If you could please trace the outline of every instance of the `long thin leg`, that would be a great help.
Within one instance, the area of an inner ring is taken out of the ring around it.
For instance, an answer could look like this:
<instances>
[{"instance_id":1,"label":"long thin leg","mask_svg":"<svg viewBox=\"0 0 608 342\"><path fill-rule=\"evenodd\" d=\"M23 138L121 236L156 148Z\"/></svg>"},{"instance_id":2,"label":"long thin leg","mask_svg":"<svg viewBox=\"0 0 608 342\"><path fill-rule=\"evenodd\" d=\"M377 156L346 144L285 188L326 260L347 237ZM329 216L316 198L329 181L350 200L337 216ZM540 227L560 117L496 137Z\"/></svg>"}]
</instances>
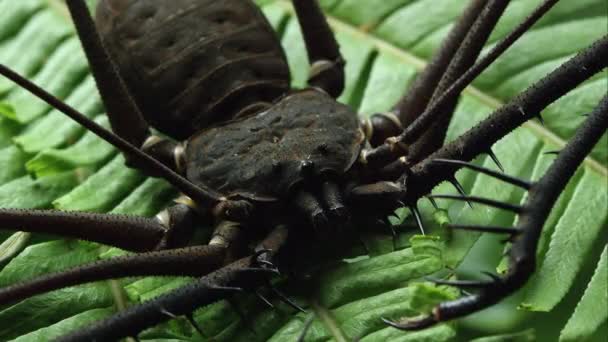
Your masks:
<instances>
[{"instance_id":1,"label":"long thin leg","mask_svg":"<svg viewBox=\"0 0 608 342\"><path fill-rule=\"evenodd\" d=\"M146 152L173 170L180 172L180 146L170 140L151 135L148 125L134 99L130 94L111 57L105 48L91 16L84 1L80 0L68 0L67 4L95 80L108 115L112 129L115 133L136 147L140 147ZM140 169L150 175L156 175L153 171L149 172L145 166L140 164L127 153L125 153L126 165Z\"/></svg>"},{"instance_id":2,"label":"long thin leg","mask_svg":"<svg viewBox=\"0 0 608 342\"><path fill-rule=\"evenodd\" d=\"M201 207L215 207L214 211L221 217L238 220L242 218L234 216L244 213L242 211L248 207L246 201L237 200L233 201L224 197L219 193L207 187L203 184L194 184L187 179L178 174L157 160L120 137L107 130L44 90L25 78L19 75L4 65L0 63L0 75L4 76L29 91L36 96L83 126L100 137L104 140L123 152L130 155L134 159L138 159L137 163L145 166L146 170L151 170L161 176L170 183L193 200Z\"/></svg>"},{"instance_id":3,"label":"long thin leg","mask_svg":"<svg viewBox=\"0 0 608 342\"><path fill-rule=\"evenodd\" d=\"M469 4L459 19L452 28L440 47L434 55L429 63L425 68L418 76L405 95L393 108L393 112L399 117L403 126L406 127L410 124L424 111L432 97L438 84L449 64L468 32L488 1L489 0L471 0Z\"/></svg>"},{"instance_id":4,"label":"long thin leg","mask_svg":"<svg viewBox=\"0 0 608 342\"><path fill-rule=\"evenodd\" d=\"M371 116L367 124L370 128L369 140L372 146L376 147L383 143L387 138L401 134L403 127L407 127L419 116L423 113L437 89L437 85L441 78L473 24L489 0L472 0L469 4L435 54L433 58L416 79L405 95L398 101L388 113L377 113Z\"/></svg>"},{"instance_id":5,"label":"long thin leg","mask_svg":"<svg viewBox=\"0 0 608 342\"><path fill-rule=\"evenodd\" d=\"M537 7L528 17L502 40L489 52L480 59L474 66L469 69L450 86L437 100L432 102L423 113L418 116L412 124L407 126L400 136L387 139L384 144L367 153L367 160L372 164L377 160L381 161L386 160L388 155L394 155L395 152L393 146L398 144L405 146L414 142L430 127L434 124L440 115L444 105L457 97L464 89L464 88L501 55L528 30L548 11L560 0L545 0L542 4ZM485 152L495 159L495 155L489 150Z\"/></svg>"},{"instance_id":6,"label":"long thin leg","mask_svg":"<svg viewBox=\"0 0 608 342\"><path fill-rule=\"evenodd\" d=\"M253 286L260 283L253 281L257 278L265 278L273 273L261 268L250 268L251 257L239 260L192 283L142 304L130 307L126 310L98 323L80 329L71 334L59 338L55 341L114 341L126 337L137 335L140 331L168 320L176 316L186 315L198 308L231 296L243 290L239 285L246 284Z\"/></svg>"},{"instance_id":7,"label":"long thin leg","mask_svg":"<svg viewBox=\"0 0 608 342\"><path fill-rule=\"evenodd\" d=\"M14 303L32 296L71 286L102 280L140 276L201 276L219 268L224 264L225 256L225 249L218 246L198 246L192 247L151 252L115 258L96 262L86 265L78 266L68 270L44 276L33 280L8 286L0 289L0 306Z\"/></svg>"},{"instance_id":8,"label":"long thin leg","mask_svg":"<svg viewBox=\"0 0 608 342\"><path fill-rule=\"evenodd\" d=\"M209 274L192 283L139 305L131 307L124 311L103 321L83 328L71 334L61 337L56 341L113 341L125 337L137 335L140 331L168 320L175 316L186 315L198 308L228 297L237 292L254 288L265 283L276 271L256 266L256 260L260 253L256 254L236 261L227 266ZM276 254L286 241L287 235L287 228L279 226L259 245L265 257L271 257Z\"/></svg>"},{"instance_id":9,"label":"long thin leg","mask_svg":"<svg viewBox=\"0 0 608 342\"><path fill-rule=\"evenodd\" d=\"M433 309L432 314L423 318L407 319L398 323L387 321L390 325L402 329L419 329L427 327L436 323L464 316L490 306L507 297L522 287L534 272L536 265L536 249L545 221L561 192L584 159L605 132L608 125L608 94L601 101L589 117L576 132L574 136L560 153L545 175L530 189L528 199L523 209L517 229L517 234L512 237L513 244L509 253L510 267L505 277L501 278L496 277L493 281L480 285L480 292L452 301L442 303Z\"/></svg>"},{"instance_id":10,"label":"long thin leg","mask_svg":"<svg viewBox=\"0 0 608 342\"><path fill-rule=\"evenodd\" d=\"M587 48L580 52L558 68L534 84L511 101L495 111L491 115L457 139L446 145L421 162L413 166L408 174L401 177L400 181L406 183L407 194L403 201L419 198L429 193L435 186L444 181L452 178L457 167L446 168L432 161L436 159L447 159L469 161L490 148L495 143L521 124L535 117L546 107L600 71L608 66L608 36L604 36Z\"/></svg>"},{"instance_id":11,"label":"long thin leg","mask_svg":"<svg viewBox=\"0 0 608 342\"><path fill-rule=\"evenodd\" d=\"M473 25L451 61L436 88L430 101L432 103L436 101L461 75L475 63L490 35L511 0L491 0L481 13ZM448 127L458 102L458 96L455 96L442 106L441 114L438 115L438 119L411 147L408 155L409 159L413 162L419 161L442 146L443 144Z\"/></svg>"},{"instance_id":12,"label":"long thin leg","mask_svg":"<svg viewBox=\"0 0 608 342\"><path fill-rule=\"evenodd\" d=\"M64 237L75 238L104 244L135 252L151 251L174 241L180 241L177 237L168 238L168 232L183 231L185 226L191 225L193 211L181 204L168 209L167 216L168 220L121 215L79 212L68 212L52 210L10 209L0 209L0 224L2 228L12 227L21 231L51 234L55 234Z\"/></svg>"},{"instance_id":13,"label":"long thin leg","mask_svg":"<svg viewBox=\"0 0 608 342\"><path fill-rule=\"evenodd\" d=\"M318 4L317 0L292 0L302 31L305 42L311 69L310 75L308 83L312 86L321 88L334 97L338 96L342 93L344 86L344 61L333 33L326 20Z\"/></svg>"},{"instance_id":14,"label":"long thin leg","mask_svg":"<svg viewBox=\"0 0 608 342\"><path fill-rule=\"evenodd\" d=\"M403 129L412 123L419 115L423 113L436 90L438 84L465 37L483 9L488 0L471 0L466 9L450 31L448 35L423 71L419 74L404 96L395 104L389 113L375 113L365 124L369 126L369 132L368 137L372 146L376 147L382 143L389 137L399 135Z\"/></svg>"},{"instance_id":15,"label":"long thin leg","mask_svg":"<svg viewBox=\"0 0 608 342\"><path fill-rule=\"evenodd\" d=\"M149 127L144 119L138 106L130 95L126 86L105 48L97 31L93 20L84 1L80 0L67 0L67 5L82 45L90 65L91 71L97 84L100 94L107 111L112 130L121 137L137 147L141 146L150 134Z\"/></svg>"}]
</instances>

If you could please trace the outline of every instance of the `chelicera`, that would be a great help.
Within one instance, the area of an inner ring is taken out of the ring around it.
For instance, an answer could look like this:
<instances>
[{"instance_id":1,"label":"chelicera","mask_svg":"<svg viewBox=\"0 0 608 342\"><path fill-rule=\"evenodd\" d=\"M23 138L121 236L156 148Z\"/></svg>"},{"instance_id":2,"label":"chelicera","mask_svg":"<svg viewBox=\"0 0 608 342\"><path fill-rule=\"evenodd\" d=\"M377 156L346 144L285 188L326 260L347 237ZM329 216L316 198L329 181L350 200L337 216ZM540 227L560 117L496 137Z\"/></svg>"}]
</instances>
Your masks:
<instances>
[{"instance_id":1,"label":"chelicera","mask_svg":"<svg viewBox=\"0 0 608 342\"><path fill-rule=\"evenodd\" d=\"M288 262L301 256L300 246L354 233L356 222L384 220L399 207L409 207L420 223L416 202L442 181L453 181L456 170L465 166L531 191L527 203L522 207L464 195L457 198L518 212L520 219L519 227L456 227L510 235L513 245L509 255L513 264L507 275L484 282L439 282L475 289L476 293L439 305L426 317L386 323L401 329L418 329L468 314L494 304L522 286L534 270L535 249L541 227L564 184L604 132L608 118L608 101L605 97L540 181L533 183L467 163L481 153L490 153L493 144L525 121L537 117L545 107L607 66L608 60L608 38L603 37L449 145L442 142L461 90L558 1L546 0L489 53L475 63L494 26L510 1L472 0L440 50L407 94L389 111L361 121L352 109L334 100L344 88L344 62L335 39L316 1L292 0L302 30L311 66L307 89L291 90L287 62L278 40L262 13L251 1L162 1L108 0L99 2L96 25L82 0L66 0L96 80L114 133L107 131L1 64L0 73L21 85L117 147L124 154L129 165L153 176L164 178L184 194L175 204L152 219L113 215L31 210L0 209L0 224L28 231L49 233L116 246L139 254L82 266L0 290L1 305L48 291L85 282L130 276L181 275L200 277L196 282L61 338L66 341L110 340L138 334L141 330L178 315L188 315L196 308L268 282ZM205 246L187 246L196 223L214 225L214 234ZM165 135L152 133L151 126Z\"/></svg>"}]
</instances>

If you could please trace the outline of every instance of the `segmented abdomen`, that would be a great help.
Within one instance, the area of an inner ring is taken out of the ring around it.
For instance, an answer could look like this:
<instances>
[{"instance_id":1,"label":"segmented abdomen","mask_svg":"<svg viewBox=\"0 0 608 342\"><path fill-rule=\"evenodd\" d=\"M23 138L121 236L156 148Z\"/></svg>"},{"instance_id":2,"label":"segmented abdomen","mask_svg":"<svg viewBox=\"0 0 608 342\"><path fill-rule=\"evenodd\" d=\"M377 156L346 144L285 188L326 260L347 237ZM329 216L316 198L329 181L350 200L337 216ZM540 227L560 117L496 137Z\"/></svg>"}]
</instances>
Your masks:
<instances>
[{"instance_id":1,"label":"segmented abdomen","mask_svg":"<svg viewBox=\"0 0 608 342\"><path fill-rule=\"evenodd\" d=\"M146 119L156 128L178 139L183 139L200 129L218 122L228 120L244 108L257 102L269 102L277 98L289 88L289 69L279 41L268 22L259 9L249 0L105 0L100 2L97 12L97 25L104 41L128 86L142 110Z\"/></svg>"}]
</instances>

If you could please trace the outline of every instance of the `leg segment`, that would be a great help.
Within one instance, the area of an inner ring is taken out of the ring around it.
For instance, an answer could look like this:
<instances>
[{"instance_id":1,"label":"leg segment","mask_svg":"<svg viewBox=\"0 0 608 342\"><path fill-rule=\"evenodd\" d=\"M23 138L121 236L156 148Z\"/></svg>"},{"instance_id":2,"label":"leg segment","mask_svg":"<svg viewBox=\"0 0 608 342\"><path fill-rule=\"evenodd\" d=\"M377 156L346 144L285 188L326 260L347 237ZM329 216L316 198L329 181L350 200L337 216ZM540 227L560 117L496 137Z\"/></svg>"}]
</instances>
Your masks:
<instances>
[{"instance_id":1,"label":"leg segment","mask_svg":"<svg viewBox=\"0 0 608 342\"><path fill-rule=\"evenodd\" d=\"M558 0L545 0L542 4L537 7L526 20L519 25L501 41L477 63L469 69L442 93L437 100L433 101L412 123L406 127L403 133L392 141L388 141L384 144L369 152L368 157L370 160L375 159L386 159L386 155L390 155L393 151L387 145L393 144L397 141L403 144L408 145L414 143L430 127L435 123L442 110L444 105L448 103L458 96L467 85L503 53L542 17L547 11L553 7ZM489 147L485 152L493 156Z\"/></svg>"},{"instance_id":2,"label":"leg segment","mask_svg":"<svg viewBox=\"0 0 608 342\"><path fill-rule=\"evenodd\" d=\"M427 66L418 76L407 92L392 109L390 112L373 114L366 124L369 129L368 139L373 147L378 146L390 137L399 135L403 129L412 123L419 115L423 113L431 99L441 78L471 27L489 0L472 0L465 10Z\"/></svg>"},{"instance_id":3,"label":"leg segment","mask_svg":"<svg viewBox=\"0 0 608 342\"><path fill-rule=\"evenodd\" d=\"M339 96L343 90L344 86L344 61L339 51L339 47L331 30L316 0L292 0L302 31L306 45L311 69L308 83L312 86L321 88L334 97Z\"/></svg>"},{"instance_id":4,"label":"leg segment","mask_svg":"<svg viewBox=\"0 0 608 342\"><path fill-rule=\"evenodd\" d=\"M325 204L328 209L329 214L331 218L337 220L336 224L337 223L342 223L348 219L349 214L347 209L344 204L342 197L341 191L339 187L336 183L330 181L326 181L322 187L322 193L323 199Z\"/></svg>"},{"instance_id":5,"label":"leg segment","mask_svg":"<svg viewBox=\"0 0 608 342\"><path fill-rule=\"evenodd\" d=\"M349 201L370 203L370 204L388 201L395 202L401 199L404 193L401 185L397 183L388 181L382 181L376 183L360 185L353 188L348 192L348 197Z\"/></svg>"},{"instance_id":6,"label":"leg segment","mask_svg":"<svg viewBox=\"0 0 608 342\"><path fill-rule=\"evenodd\" d=\"M399 135L403 130L403 126L400 119L392 112L385 113L378 113L374 114L369 118L362 119L361 124L366 136L372 147L376 147L384 143L387 138Z\"/></svg>"},{"instance_id":7,"label":"leg segment","mask_svg":"<svg viewBox=\"0 0 608 342\"><path fill-rule=\"evenodd\" d=\"M110 318L58 339L57 341L88 341L95 340L112 341L125 337L137 335L140 331L165 321L175 316L186 315L198 308L228 297L246 289L252 289L266 282L276 271L257 267L254 255L236 261L227 266L209 274L192 283L142 304L130 308ZM274 256L285 243L287 236L287 229L278 226L260 245L268 257Z\"/></svg>"},{"instance_id":8,"label":"leg segment","mask_svg":"<svg viewBox=\"0 0 608 342\"><path fill-rule=\"evenodd\" d=\"M116 134L135 146L140 147L150 135L149 127L134 100L129 94L127 87L117 71L116 67L104 47L93 20L84 1L80 0L68 0L67 5L74 22L79 37L90 65L91 70L96 82L109 117L112 129ZM127 154L126 160L132 162Z\"/></svg>"},{"instance_id":9,"label":"leg segment","mask_svg":"<svg viewBox=\"0 0 608 342\"><path fill-rule=\"evenodd\" d=\"M319 231L323 231L327 228L329 221L320 201L311 193L304 190L300 190L295 196L293 200L294 204L300 211L303 214L307 217L313 226L313 228Z\"/></svg>"},{"instance_id":10,"label":"leg segment","mask_svg":"<svg viewBox=\"0 0 608 342\"><path fill-rule=\"evenodd\" d=\"M411 330L424 328L439 322L464 316L490 306L509 296L522 287L534 272L536 263L536 249L545 221L561 192L584 159L605 132L608 125L608 96L605 96L593 112L562 151L544 176L536 183L531 186L528 199L521 211L518 227L511 231L497 231L497 233L512 233L512 246L509 254L510 268L504 278L493 276L493 281L481 283L464 282L454 284L466 287L473 285L479 288L479 292L453 301L443 303L434 308L431 315L414 319L406 319L398 323L387 321L390 325L398 328Z\"/></svg>"},{"instance_id":11,"label":"leg segment","mask_svg":"<svg viewBox=\"0 0 608 342\"><path fill-rule=\"evenodd\" d=\"M201 184L196 185L173 171L165 165L149 155L143 152L138 148L94 122L70 106L61 101L25 78L19 75L4 65L0 63L0 75L4 76L30 92L54 108L66 115L121 151L146 166L146 170L153 170L182 192L197 202L198 205L210 207L219 204L226 210L241 206L241 201L231 201L224 198L218 193Z\"/></svg>"},{"instance_id":12,"label":"leg segment","mask_svg":"<svg viewBox=\"0 0 608 342\"><path fill-rule=\"evenodd\" d=\"M219 268L224 264L225 249L217 246L199 246L185 248L151 252L115 258L80 266L61 272L44 276L31 281L13 285L0 289L0 305L4 305L14 303L35 295L63 288L96 281L128 277L145 276L201 276Z\"/></svg>"},{"instance_id":13,"label":"leg segment","mask_svg":"<svg viewBox=\"0 0 608 342\"><path fill-rule=\"evenodd\" d=\"M436 87L449 64L473 24L489 0L471 0L469 4L444 41L429 63L416 79L404 97L394 106L393 111L399 118L403 126L408 126L425 110L435 91Z\"/></svg>"},{"instance_id":14,"label":"leg segment","mask_svg":"<svg viewBox=\"0 0 608 342\"><path fill-rule=\"evenodd\" d=\"M407 194L404 200L416 199L429 193L435 186L444 181L452 178L456 169L452 167L448 168L433 162L434 159L448 159L470 161L478 155L490 149L492 145L514 129L528 120L532 119L546 107L586 80L605 68L608 64L608 36L605 36L572 58L557 69L537 82L504 106L495 111L486 119L457 139L446 145L421 162L413 166L407 174L401 177L400 181L406 183Z\"/></svg>"},{"instance_id":15,"label":"leg segment","mask_svg":"<svg viewBox=\"0 0 608 342\"><path fill-rule=\"evenodd\" d=\"M168 167L175 171L180 172L181 149L179 145L169 140L151 134L147 123L143 118L141 111L132 97L112 60L104 46L95 26L94 22L84 2L80 0L68 0L67 4L86 55L93 75L95 79L108 115L112 129L115 133L136 147L142 147L142 150L160 161ZM152 176L158 176L155 172L138 163L134 158L125 152L126 164L131 167L135 167Z\"/></svg>"},{"instance_id":16,"label":"leg segment","mask_svg":"<svg viewBox=\"0 0 608 342\"><path fill-rule=\"evenodd\" d=\"M150 155L177 173L183 175L185 174L185 153L184 144L176 142L167 138L162 138L155 135L150 135L143 143L141 147L142 151ZM163 175L157 174L153 171L149 171L145 169L141 169L149 175L156 177L160 177Z\"/></svg>"},{"instance_id":17,"label":"leg segment","mask_svg":"<svg viewBox=\"0 0 608 342\"><path fill-rule=\"evenodd\" d=\"M225 221L221 221L216 227L212 235L209 245L220 246L226 248L228 248L235 243L238 239L240 235L241 231L241 226L238 222Z\"/></svg>"},{"instance_id":18,"label":"leg segment","mask_svg":"<svg viewBox=\"0 0 608 342\"><path fill-rule=\"evenodd\" d=\"M437 86L430 101L432 103L436 101L445 91L475 63L491 33L499 20L510 1L508 0L490 0L488 4L481 12L452 59ZM448 127L458 102L458 96L455 96L443 105L436 121L427 132L418 139L410 148L409 158L413 161L417 161L422 159L442 146L443 144Z\"/></svg>"},{"instance_id":19,"label":"leg segment","mask_svg":"<svg viewBox=\"0 0 608 342\"><path fill-rule=\"evenodd\" d=\"M14 227L19 230L29 232L55 234L64 237L86 240L108 245L135 252L150 251L166 245L168 240L179 241L180 239L169 237L173 231L183 231L190 225L194 213L183 205L179 204L168 210L169 223L165 222L156 218L146 218L133 216L77 212L67 212L51 210L9 209L0 209L0 226L5 227Z\"/></svg>"}]
</instances>

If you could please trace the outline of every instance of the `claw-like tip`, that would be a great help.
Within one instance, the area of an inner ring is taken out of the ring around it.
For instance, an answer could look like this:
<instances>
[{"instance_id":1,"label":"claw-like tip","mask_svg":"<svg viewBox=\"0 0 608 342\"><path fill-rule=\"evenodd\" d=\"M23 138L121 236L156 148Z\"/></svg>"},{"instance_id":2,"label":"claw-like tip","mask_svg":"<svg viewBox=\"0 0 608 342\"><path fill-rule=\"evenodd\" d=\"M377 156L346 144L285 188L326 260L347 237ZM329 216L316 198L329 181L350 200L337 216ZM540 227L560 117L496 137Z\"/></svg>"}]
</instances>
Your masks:
<instances>
[{"instance_id":1,"label":"claw-like tip","mask_svg":"<svg viewBox=\"0 0 608 342\"><path fill-rule=\"evenodd\" d=\"M275 309L275 306L265 297L258 291L255 292L255 293L258 298L266 305L270 308L273 309Z\"/></svg>"},{"instance_id":2,"label":"claw-like tip","mask_svg":"<svg viewBox=\"0 0 608 342\"><path fill-rule=\"evenodd\" d=\"M383 322L388 325L401 330L420 330L431 326L437 323L437 320L433 316L429 315L422 315L417 317L405 320L401 322L395 322L382 317Z\"/></svg>"},{"instance_id":3,"label":"claw-like tip","mask_svg":"<svg viewBox=\"0 0 608 342\"><path fill-rule=\"evenodd\" d=\"M277 267L273 267L275 268L262 268L269 273L277 275L281 275L281 273Z\"/></svg>"},{"instance_id":4,"label":"claw-like tip","mask_svg":"<svg viewBox=\"0 0 608 342\"><path fill-rule=\"evenodd\" d=\"M296 310L301 312L306 314L306 310L305 310L280 291L271 285L267 285L270 289L275 295L279 297L279 299Z\"/></svg>"},{"instance_id":5,"label":"claw-like tip","mask_svg":"<svg viewBox=\"0 0 608 342\"><path fill-rule=\"evenodd\" d=\"M275 269L276 267L272 262L265 260L259 260L256 262L264 266L267 266L268 268Z\"/></svg>"},{"instance_id":6,"label":"claw-like tip","mask_svg":"<svg viewBox=\"0 0 608 342\"><path fill-rule=\"evenodd\" d=\"M258 250L254 253L253 258L257 258L264 254L271 253L272 253L272 250L270 249L262 249Z\"/></svg>"}]
</instances>

